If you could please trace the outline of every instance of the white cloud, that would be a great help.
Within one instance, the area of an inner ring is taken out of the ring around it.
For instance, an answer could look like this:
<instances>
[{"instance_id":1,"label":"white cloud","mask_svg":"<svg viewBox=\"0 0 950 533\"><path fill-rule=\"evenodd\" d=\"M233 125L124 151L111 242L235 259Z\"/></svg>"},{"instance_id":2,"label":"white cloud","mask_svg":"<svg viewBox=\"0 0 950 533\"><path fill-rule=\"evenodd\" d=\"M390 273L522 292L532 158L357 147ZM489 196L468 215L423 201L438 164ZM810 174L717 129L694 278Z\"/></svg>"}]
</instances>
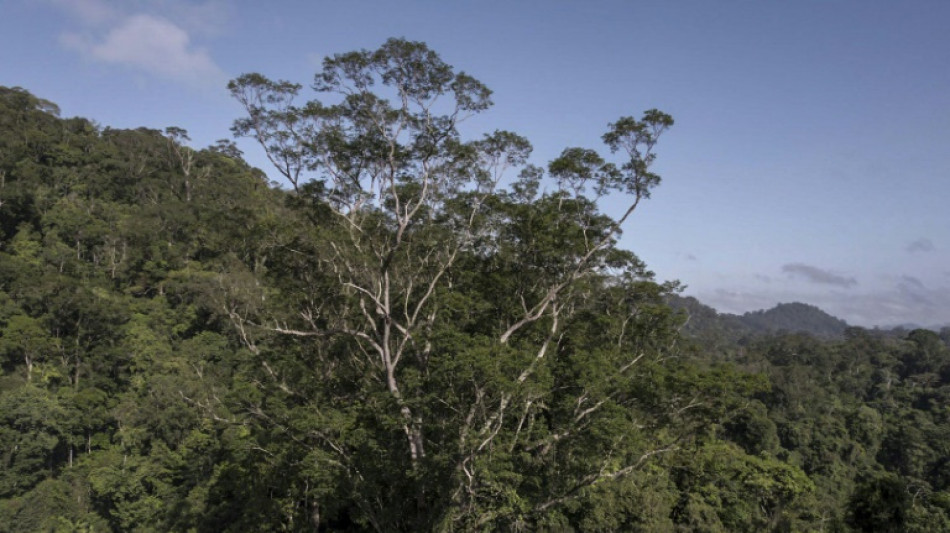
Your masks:
<instances>
[{"instance_id":1,"label":"white cloud","mask_svg":"<svg viewBox=\"0 0 950 533\"><path fill-rule=\"evenodd\" d=\"M223 87L227 77L205 49L195 44L194 36L213 36L223 32L231 19L229 6L220 0L198 2L181 0L46 0L71 18L74 29L61 35L60 40L66 47L79 52L89 60L132 68L150 75L198 87Z\"/></svg>"},{"instance_id":2,"label":"white cloud","mask_svg":"<svg viewBox=\"0 0 950 533\"><path fill-rule=\"evenodd\" d=\"M220 33L230 24L232 17L232 6L224 0L208 0L204 1L186 0L45 0L50 4L75 18L75 22L87 27L110 25L122 19L135 14L145 14L167 18L190 32L203 35L215 35Z\"/></svg>"},{"instance_id":3,"label":"white cloud","mask_svg":"<svg viewBox=\"0 0 950 533\"><path fill-rule=\"evenodd\" d=\"M132 67L163 78L186 83L194 86L221 85L226 76L206 51L194 46L188 33L178 25L165 18L153 15L139 14L128 17L113 27L98 41L76 34L63 35L63 43L80 52L87 58L108 63Z\"/></svg>"}]
</instances>

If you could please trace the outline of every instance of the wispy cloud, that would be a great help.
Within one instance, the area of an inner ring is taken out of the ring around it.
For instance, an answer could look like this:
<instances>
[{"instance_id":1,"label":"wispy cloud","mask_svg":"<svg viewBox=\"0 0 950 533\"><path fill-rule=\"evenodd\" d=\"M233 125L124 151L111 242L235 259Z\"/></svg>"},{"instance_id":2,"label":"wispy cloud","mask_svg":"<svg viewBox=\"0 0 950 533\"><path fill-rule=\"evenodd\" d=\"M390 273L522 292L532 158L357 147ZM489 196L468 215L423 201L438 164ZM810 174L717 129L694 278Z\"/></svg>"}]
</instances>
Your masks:
<instances>
[{"instance_id":1,"label":"wispy cloud","mask_svg":"<svg viewBox=\"0 0 950 533\"><path fill-rule=\"evenodd\" d=\"M912 253L919 252L930 252L935 249L933 244L931 240L926 238L920 238L909 243L905 248L905 250Z\"/></svg>"},{"instance_id":2,"label":"wispy cloud","mask_svg":"<svg viewBox=\"0 0 950 533\"><path fill-rule=\"evenodd\" d=\"M923 283L917 277L902 275L897 284L897 293L900 295L901 299L909 304L917 306L932 306L933 304L930 293Z\"/></svg>"},{"instance_id":3,"label":"wispy cloud","mask_svg":"<svg viewBox=\"0 0 950 533\"><path fill-rule=\"evenodd\" d=\"M908 276L901 276L893 288L846 298L832 304L839 312L854 317L857 323L864 323L886 325L913 323L925 326L933 326L950 324L950 287L927 287L918 279Z\"/></svg>"},{"instance_id":4,"label":"wispy cloud","mask_svg":"<svg viewBox=\"0 0 950 533\"><path fill-rule=\"evenodd\" d=\"M176 0L158 0L150 2L111 2L104 0L50 0L53 4L76 18L78 27L61 35L60 40L68 48L76 51L89 60L126 67L160 78L199 87L221 86L227 77L207 50L194 43L195 34L210 35L220 31L221 20L226 20L226 9L218 2L193 3Z\"/></svg>"},{"instance_id":5,"label":"wispy cloud","mask_svg":"<svg viewBox=\"0 0 950 533\"><path fill-rule=\"evenodd\" d=\"M77 17L79 22L84 25L93 26L107 24L116 20L120 16L120 12L111 4L103 0L50 0L50 3L73 16Z\"/></svg>"},{"instance_id":6,"label":"wispy cloud","mask_svg":"<svg viewBox=\"0 0 950 533\"><path fill-rule=\"evenodd\" d=\"M194 35L213 36L219 35L226 30L231 20L231 9L233 4L222 0L211 0L203 2L198 2L179 0L151 0L146 4L160 7L163 14L180 25Z\"/></svg>"},{"instance_id":7,"label":"wispy cloud","mask_svg":"<svg viewBox=\"0 0 950 533\"><path fill-rule=\"evenodd\" d=\"M801 263L790 263L782 266L782 271L793 277L796 277L812 283L830 285L847 288L857 285L857 281L852 277L846 277L828 270Z\"/></svg>"},{"instance_id":8,"label":"wispy cloud","mask_svg":"<svg viewBox=\"0 0 950 533\"><path fill-rule=\"evenodd\" d=\"M97 42L75 34L64 36L63 43L89 58L107 63L132 67L163 78L199 86L209 82L219 83L226 76L205 50L194 47L187 32L167 19L150 15L133 15L108 31L104 38Z\"/></svg>"}]
</instances>

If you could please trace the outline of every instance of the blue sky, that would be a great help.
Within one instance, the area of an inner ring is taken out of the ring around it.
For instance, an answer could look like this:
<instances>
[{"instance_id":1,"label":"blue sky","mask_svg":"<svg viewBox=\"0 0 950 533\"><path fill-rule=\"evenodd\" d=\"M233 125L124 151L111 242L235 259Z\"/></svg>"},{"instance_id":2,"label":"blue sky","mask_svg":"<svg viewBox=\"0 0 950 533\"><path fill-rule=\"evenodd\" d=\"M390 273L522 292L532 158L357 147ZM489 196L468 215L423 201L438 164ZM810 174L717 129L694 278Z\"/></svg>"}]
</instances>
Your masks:
<instances>
[{"instance_id":1,"label":"blue sky","mask_svg":"<svg viewBox=\"0 0 950 533\"><path fill-rule=\"evenodd\" d=\"M60 105L65 116L85 116L109 127L184 127L199 147L230 136L229 125L242 112L225 91L226 80L248 71L308 84L324 55L376 46L393 36L425 41L450 63L482 80L495 91L493 109L468 125L474 129L509 129L527 136L535 145L535 163L542 164L568 146L598 146L608 122L655 107L674 115L677 124L660 142L657 166L665 181L627 227L621 244L642 256L660 279L679 279L688 286L686 292L724 312L743 312L791 301L809 302L858 325L913 323L933 325L950 323L950 37L950 2L816 1L777 2L541 1L368 1L4 0L0 28L0 85L21 86ZM247 159L267 170L260 151L243 141Z\"/></svg>"}]
</instances>

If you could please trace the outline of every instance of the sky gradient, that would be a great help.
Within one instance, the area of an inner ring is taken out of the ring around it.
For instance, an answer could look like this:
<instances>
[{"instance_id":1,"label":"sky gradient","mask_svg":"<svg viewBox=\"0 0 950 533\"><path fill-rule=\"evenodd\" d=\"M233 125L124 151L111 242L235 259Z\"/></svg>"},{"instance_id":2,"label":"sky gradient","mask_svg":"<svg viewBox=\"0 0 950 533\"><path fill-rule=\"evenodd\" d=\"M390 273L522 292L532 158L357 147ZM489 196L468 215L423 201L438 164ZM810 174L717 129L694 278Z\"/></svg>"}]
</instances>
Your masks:
<instances>
[{"instance_id":1,"label":"sky gradient","mask_svg":"<svg viewBox=\"0 0 950 533\"><path fill-rule=\"evenodd\" d=\"M392 36L428 42L447 62L485 82L494 92L495 107L467 125L469 133L504 128L526 135L535 146L534 163L543 164L569 145L604 149L598 140L610 121L655 107L673 115L677 124L660 140L656 168L665 181L627 226L621 244L641 256L661 280L678 279L687 285L686 293L724 312L745 312L795 300L813 304L856 325L950 325L950 6L950 2L814 1L783 2L491 1L208 2L177 0L4 0L0 28L0 85L20 86L59 105L64 116L83 116L109 127L184 127L198 148L230 136L230 123L242 113L224 89L228 79L250 71L309 85L324 55L377 46ZM246 158L272 175L259 149L242 140Z\"/></svg>"}]
</instances>

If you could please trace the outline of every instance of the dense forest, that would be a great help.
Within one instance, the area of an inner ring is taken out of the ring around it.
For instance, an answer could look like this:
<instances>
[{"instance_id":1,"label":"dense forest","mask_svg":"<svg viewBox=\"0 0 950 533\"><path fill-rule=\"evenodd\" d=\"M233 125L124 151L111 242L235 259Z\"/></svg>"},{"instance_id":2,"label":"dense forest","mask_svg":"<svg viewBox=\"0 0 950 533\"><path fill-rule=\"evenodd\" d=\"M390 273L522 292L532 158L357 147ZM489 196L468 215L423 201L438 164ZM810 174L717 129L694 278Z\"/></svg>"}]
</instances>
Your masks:
<instances>
[{"instance_id":1,"label":"dense forest","mask_svg":"<svg viewBox=\"0 0 950 533\"><path fill-rule=\"evenodd\" d=\"M286 185L280 187L246 162L232 141L196 150L182 128L117 130L83 118L61 118L56 105L17 87L0 91L0 531L841 531L950 531L950 334L923 330L888 332L855 328L800 303L734 318L677 295L678 283L659 283L637 256L616 246L624 224L661 181L651 169L658 140L674 121L658 110L616 120L602 137L609 153L570 147L544 169L529 164L530 143L505 130L470 139L461 128L465 118L490 108L490 89L450 67L422 43L391 40L379 49L329 56L311 86L322 99L301 102L301 85L249 73L228 87L247 112L233 130L260 143ZM606 195L628 201L616 218L600 212L598 201Z\"/></svg>"}]
</instances>

